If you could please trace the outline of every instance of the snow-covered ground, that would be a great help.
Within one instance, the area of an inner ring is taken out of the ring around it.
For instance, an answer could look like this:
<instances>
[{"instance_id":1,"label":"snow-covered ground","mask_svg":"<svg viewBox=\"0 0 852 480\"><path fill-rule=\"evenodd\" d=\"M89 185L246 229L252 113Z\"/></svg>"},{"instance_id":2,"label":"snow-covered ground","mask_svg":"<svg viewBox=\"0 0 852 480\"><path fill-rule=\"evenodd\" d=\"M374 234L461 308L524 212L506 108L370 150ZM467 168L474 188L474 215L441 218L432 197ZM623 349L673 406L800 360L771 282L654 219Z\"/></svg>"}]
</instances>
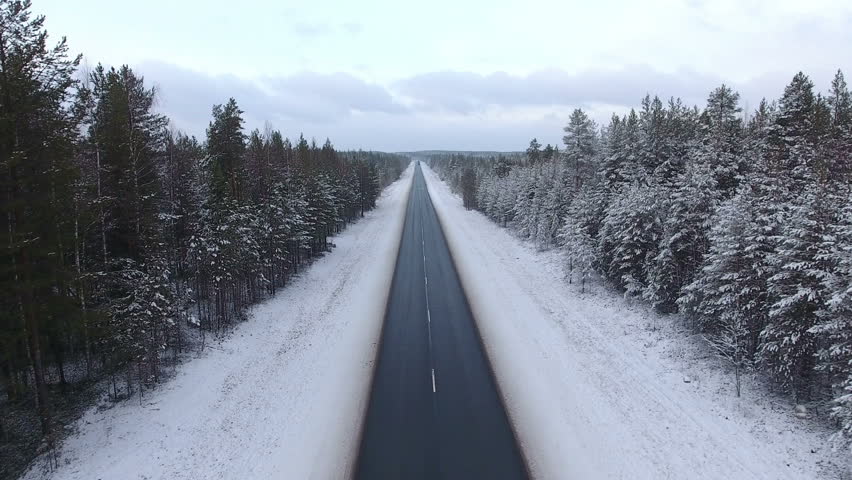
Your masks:
<instances>
[{"instance_id":1,"label":"snow-covered ground","mask_svg":"<svg viewBox=\"0 0 852 480\"><path fill-rule=\"evenodd\" d=\"M318 261L274 298L254 308L248 320L223 341L212 345L202 356L182 366L176 378L145 398L143 406L135 399L104 411L90 410L78 423L79 433L68 438L60 452L60 469L46 474L39 463L23 478L87 479L240 479L247 478L332 479L348 477L354 464L361 425L368 398L371 373L400 238L413 169L410 165L401 179L386 189L375 210L333 239L338 248Z\"/></svg>"},{"instance_id":2,"label":"snow-covered ground","mask_svg":"<svg viewBox=\"0 0 852 480\"><path fill-rule=\"evenodd\" d=\"M826 440L830 430L795 416L791 405L766 392L765 385L746 378L742 399L734 397L732 377L699 340L670 318L661 318L597 285L595 293L582 295L564 281L557 253L536 251L478 213L464 210L459 199L424 164L424 173L522 447L536 479L793 479L852 478L846 456L831 451ZM106 410L92 409L80 420L60 451L60 469L47 473L39 462L24 479L161 479L255 478L336 479L350 476L369 391L369 382L401 232L412 168L383 193L378 208L333 240L338 246L273 299L259 305L231 335L181 367L176 377L138 403L137 398Z\"/></svg>"},{"instance_id":3,"label":"snow-covered ground","mask_svg":"<svg viewBox=\"0 0 852 480\"><path fill-rule=\"evenodd\" d=\"M541 479L796 479L851 478L847 455L832 452L827 441L830 430L794 416L793 406L768 393L764 385L745 378L743 398L735 398L732 377L699 340L671 318L662 318L597 285L595 293L584 295L564 281L558 253L538 252L477 212L464 210L460 199L424 164L425 177L514 426L533 475Z\"/></svg>"}]
</instances>

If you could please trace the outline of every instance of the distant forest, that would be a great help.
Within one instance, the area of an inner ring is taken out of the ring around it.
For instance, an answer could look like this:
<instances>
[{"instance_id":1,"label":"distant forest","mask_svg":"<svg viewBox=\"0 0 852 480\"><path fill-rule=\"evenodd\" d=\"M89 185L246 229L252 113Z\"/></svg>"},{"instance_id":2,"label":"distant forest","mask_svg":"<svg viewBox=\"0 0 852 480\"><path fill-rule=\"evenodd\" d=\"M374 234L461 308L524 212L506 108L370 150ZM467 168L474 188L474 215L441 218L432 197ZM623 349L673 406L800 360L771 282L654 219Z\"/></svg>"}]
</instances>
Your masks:
<instances>
[{"instance_id":1,"label":"distant forest","mask_svg":"<svg viewBox=\"0 0 852 480\"><path fill-rule=\"evenodd\" d=\"M600 276L626 295L644 299L661 313L682 313L688 325L705 337L716 354L729 361L735 376L736 394L740 395L740 374L749 368L764 372L793 397L800 410L829 411L840 430L836 438L846 445L852 438L852 98L842 73L838 71L826 95L815 92L813 83L803 72L795 75L778 101L762 101L756 111L744 115L736 92L724 85L711 92L704 108L686 106L679 100L645 96L640 107L600 128L580 109L574 111L564 129L563 148L531 142L525 154L493 156L433 155L430 164L461 194L466 207L476 209L543 249L563 249L569 281L579 282L582 291L591 276Z\"/></svg>"},{"instance_id":2,"label":"distant forest","mask_svg":"<svg viewBox=\"0 0 852 480\"><path fill-rule=\"evenodd\" d=\"M78 69L81 56L71 56L65 40L49 46L43 17L31 14L29 1L0 0L0 208L3 224L0 285L0 477L12 476L39 449L50 449L78 404L88 404L96 393L105 391L115 400L141 395L162 380L165 366L175 361L193 339L202 348L206 331L217 335L245 317L246 308L283 288L302 265L331 248L328 239L374 206L382 188L398 178L409 159L401 156L369 152L337 152L328 140L321 146L300 136L294 143L272 128L245 134L241 108L233 98L213 107L205 139L200 140L171 129L169 119L155 111L157 91L130 67L110 68L99 65L87 73Z\"/></svg>"}]
</instances>

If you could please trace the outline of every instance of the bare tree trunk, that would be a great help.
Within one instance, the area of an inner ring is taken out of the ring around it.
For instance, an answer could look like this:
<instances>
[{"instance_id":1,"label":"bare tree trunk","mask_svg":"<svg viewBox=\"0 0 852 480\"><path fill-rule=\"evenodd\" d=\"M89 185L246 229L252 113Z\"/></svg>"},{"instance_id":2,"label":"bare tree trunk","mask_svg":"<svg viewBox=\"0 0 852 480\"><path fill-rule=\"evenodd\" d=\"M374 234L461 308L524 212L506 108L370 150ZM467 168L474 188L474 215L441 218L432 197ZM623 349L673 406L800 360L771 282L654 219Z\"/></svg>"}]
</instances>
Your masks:
<instances>
[{"instance_id":1,"label":"bare tree trunk","mask_svg":"<svg viewBox=\"0 0 852 480\"><path fill-rule=\"evenodd\" d=\"M85 283L83 278L82 257L84 249L79 229L79 198L75 195L74 241L75 257L75 264L77 275L77 281L78 297L81 307L82 322L83 328L84 350L87 377L91 376L91 349L89 333L89 324L87 303L85 291Z\"/></svg>"},{"instance_id":2,"label":"bare tree trunk","mask_svg":"<svg viewBox=\"0 0 852 480\"><path fill-rule=\"evenodd\" d=\"M22 248L20 254L21 259L20 266L17 260L18 254L14 253L16 249L15 239L17 214L11 211L7 214L8 238L8 245L11 253L12 273L16 286L16 301L27 347L28 358L33 371L36 384L36 401L43 435L49 434L51 429L51 423L49 402L43 367L39 337L39 320L34 309L34 296L32 290L31 270L28 246ZM15 169L13 166L10 170L10 181L13 186L17 185ZM14 199L14 192L9 192L9 196Z\"/></svg>"},{"instance_id":3,"label":"bare tree trunk","mask_svg":"<svg viewBox=\"0 0 852 480\"><path fill-rule=\"evenodd\" d=\"M104 200L102 191L101 166L101 159L97 126L93 121L93 125L95 140L96 168L96 182L98 213L100 224L100 230L102 257L104 268L106 268L108 261L108 254L106 234L106 215L103 204Z\"/></svg>"},{"instance_id":4,"label":"bare tree trunk","mask_svg":"<svg viewBox=\"0 0 852 480\"><path fill-rule=\"evenodd\" d=\"M28 284L25 291L26 295L24 302L26 305L25 311L26 319L26 330L25 334L28 342L28 354L33 371L36 390L37 407L43 435L48 435L51 431L51 414L48 394L43 365L39 334L39 320L33 308L33 297L31 288ZM24 265L29 261L25 254Z\"/></svg>"},{"instance_id":5,"label":"bare tree trunk","mask_svg":"<svg viewBox=\"0 0 852 480\"><path fill-rule=\"evenodd\" d=\"M15 400L16 392L15 382L13 378L13 370L11 360L12 356L12 352L9 352L7 357L4 362L0 366L0 383L6 393L7 398L10 402Z\"/></svg>"}]
</instances>

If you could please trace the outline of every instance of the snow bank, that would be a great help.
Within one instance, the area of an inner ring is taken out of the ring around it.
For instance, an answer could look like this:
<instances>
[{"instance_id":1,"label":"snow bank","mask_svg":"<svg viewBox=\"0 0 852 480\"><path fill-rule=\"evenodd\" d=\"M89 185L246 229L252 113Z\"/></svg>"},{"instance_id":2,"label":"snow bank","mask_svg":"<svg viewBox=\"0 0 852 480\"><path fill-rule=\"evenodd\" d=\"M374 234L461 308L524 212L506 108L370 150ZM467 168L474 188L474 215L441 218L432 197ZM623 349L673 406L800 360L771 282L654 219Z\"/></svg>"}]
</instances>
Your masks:
<instances>
[{"instance_id":1,"label":"snow bank","mask_svg":"<svg viewBox=\"0 0 852 480\"><path fill-rule=\"evenodd\" d=\"M177 377L147 397L141 407L137 398L104 411L90 410L77 424L78 433L68 439L60 451L60 469L46 473L43 464L32 468L23 478L88 479L174 479L249 478L328 479L350 477L357 453L360 431L368 399L371 375L400 240L413 169L410 165L401 179L386 189L374 210L333 240L338 248L317 262L274 298L253 309L249 321L242 324L225 340L210 347L201 357L181 366Z\"/></svg>"},{"instance_id":2,"label":"snow bank","mask_svg":"<svg viewBox=\"0 0 852 480\"><path fill-rule=\"evenodd\" d=\"M432 200L441 222L518 438L534 477L544 479L578 478L681 479L797 479L836 478L849 470L831 462L838 457L825 447L829 431L794 418L792 407L781 405L758 386L737 400L732 391L732 379L695 339L679 330L670 318L657 321L655 315L609 292L583 295L563 281L558 255L537 252L476 212L465 210L460 200L425 164L423 169Z\"/></svg>"}]
</instances>

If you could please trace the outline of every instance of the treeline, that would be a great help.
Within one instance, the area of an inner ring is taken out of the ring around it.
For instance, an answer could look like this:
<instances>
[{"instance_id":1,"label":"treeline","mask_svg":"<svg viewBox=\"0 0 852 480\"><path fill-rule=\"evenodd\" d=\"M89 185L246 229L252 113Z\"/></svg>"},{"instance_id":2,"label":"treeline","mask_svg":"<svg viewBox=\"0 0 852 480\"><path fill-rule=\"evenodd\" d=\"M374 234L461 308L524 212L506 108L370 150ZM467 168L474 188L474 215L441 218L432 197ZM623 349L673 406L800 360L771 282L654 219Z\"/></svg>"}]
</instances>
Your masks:
<instances>
[{"instance_id":1,"label":"treeline","mask_svg":"<svg viewBox=\"0 0 852 480\"><path fill-rule=\"evenodd\" d=\"M852 172L852 100L842 73L838 72L825 96L816 92L810 78L799 72L776 102L762 101L756 111L743 115L738 94L724 85L710 93L705 108L684 106L681 101L646 97L639 108L624 116L615 116L601 129L580 110L574 110L565 129L563 150L541 146L534 139L523 158L495 158L488 160L447 156L433 158L432 165L459 190L470 208L475 208L543 248L564 249L570 279L584 282L593 274L599 275L630 296L642 297L663 313L681 312L721 356L733 364L738 395L742 370L755 368L771 376L803 406L829 406L842 431L838 438L852 439Z\"/></svg>"},{"instance_id":2,"label":"treeline","mask_svg":"<svg viewBox=\"0 0 852 480\"><path fill-rule=\"evenodd\" d=\"M100 66L78 74L79 57L70 57L65 40L48 47L43 17L31 15L29 1L0 0L0 209L4 223L0 259L0 444L31 443L26 427L30 412L48 442L56 430L53 405L64 403L77 384L91 385L106 379L112 398L125 398L159 382L165 361L185 348L188 332L219 332L243 318L247 307L275 293L310 259L330 249L328 238L373 207L383 187L399 177L408 160L400 156L368 152L337 152L328 140L321 146L300 136L293 144L274 129L244 133L242 113L234 99L213 107L205 141L169 129L169 120L154 109L158 93L127 65L117 69ZM0 463L13 464L9 456L0 456Z\"/></svg>"}]
</instances>

